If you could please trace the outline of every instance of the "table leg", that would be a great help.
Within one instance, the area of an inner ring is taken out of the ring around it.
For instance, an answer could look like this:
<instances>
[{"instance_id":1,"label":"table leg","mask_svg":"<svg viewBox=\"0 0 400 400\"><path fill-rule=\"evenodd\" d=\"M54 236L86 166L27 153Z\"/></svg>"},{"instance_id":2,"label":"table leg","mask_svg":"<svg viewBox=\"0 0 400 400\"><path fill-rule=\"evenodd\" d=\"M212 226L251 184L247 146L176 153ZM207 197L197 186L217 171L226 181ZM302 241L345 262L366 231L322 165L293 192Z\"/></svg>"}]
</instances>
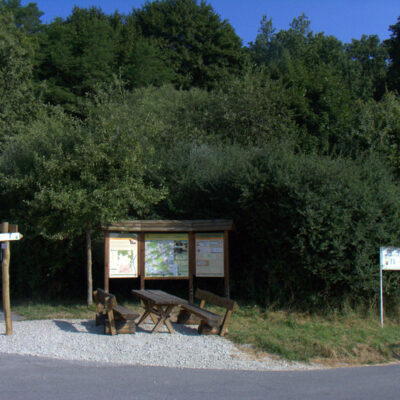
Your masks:
<instances>
[{"instance_id":1,"label":"table leg","mask_svg":"<svg viewBox=\"0 0 400 400\"><path fill-rule=\"evenodd\" d=\"M156 306L157 310L160 314L160 318L155 326L152 331L152 333L156 333L164 323L167 327L167 328L171 334L175 332L169 319L169 316L174 306L175 305L168 305L165 310L160 306Z\"/></svg>"},{"instance_id":2,"label":"table leg","mask_svg":"<svg viewBox=\"0 0 400 400\"><path fill-rule=\"evenodd\" d=\"M145 310L141 316L137 324L138 327L142 322L144 322L146 318L150 315L151 318L154 324L157 324L158 320L156 316L153 311L153 308L151 304L147 302L144 302Z\"/></svg>"}]
</instances>

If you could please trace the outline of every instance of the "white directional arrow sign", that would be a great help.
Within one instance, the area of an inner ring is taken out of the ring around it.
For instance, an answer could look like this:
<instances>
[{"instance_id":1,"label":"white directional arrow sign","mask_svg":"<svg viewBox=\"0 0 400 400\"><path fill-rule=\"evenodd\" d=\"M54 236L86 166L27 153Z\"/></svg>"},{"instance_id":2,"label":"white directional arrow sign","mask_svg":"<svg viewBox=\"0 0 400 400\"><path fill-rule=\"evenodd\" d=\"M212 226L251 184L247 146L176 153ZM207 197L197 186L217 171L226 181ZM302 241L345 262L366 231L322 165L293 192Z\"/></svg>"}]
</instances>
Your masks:
<instances>
[{"instance_id":1,"label":"white directional arrow sign","mask_svg":"<svg viewBox=\"0 0 400 400\"><path fill-rule=\"evenodd\" d=\"M20 240L23 236L21 233L17 232L12 232L14 233L0 233L0 241L9 241Z\"/></svg>"}]
</instances>

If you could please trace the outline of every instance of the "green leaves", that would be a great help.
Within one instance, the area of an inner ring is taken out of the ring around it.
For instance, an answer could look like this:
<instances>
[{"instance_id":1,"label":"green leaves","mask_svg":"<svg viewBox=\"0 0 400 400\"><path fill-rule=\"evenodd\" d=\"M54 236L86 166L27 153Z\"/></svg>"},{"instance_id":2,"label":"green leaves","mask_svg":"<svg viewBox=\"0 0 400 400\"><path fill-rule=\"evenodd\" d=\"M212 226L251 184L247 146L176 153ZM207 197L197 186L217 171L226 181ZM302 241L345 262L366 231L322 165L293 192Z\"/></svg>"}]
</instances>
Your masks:
<instances>
[{"instance_id":1,"label":"green leaves","mask_svg":"<svg viewBox=\"0 0 400 400\"><path fill-rule=\"evenodd\" d=\"M35 106L33 88L31 79L32 75L32 45L28 37L15 26L13 16L8 13L0 12L0 153L2 148L4 140L19 131L25 122L28 122L34 113Z\"/></svg>"},{"instance_id":2,"label":"green leaves","mask_svg":"<svg viewBox=\"0 0 400 400\"><path fill-rule=\"evenodd\" d=\"M160 46L175 74L174 84L178 87L182 87L187 89L191 87L211 88L224 77L239 70L242 63L241 41L227 21L222 21L209 4L203 1L199 4L194 0L165 0L145 3L143 8L134 10L133 17L136 24L145 38L156 39Z\"/></svg>"},{"instance_id":3,"label":"green leaves","mask_svg":"<svg viewBox=\"0 0 400 400\"><path fill-rule=\"evenodd\" d=\"M131 112L127 107L123 108L113 95L102 92L102 96L95 104L88 107L88 118L84 124L66 115L59 110L45 110L34 124L24 133L19 135L10 142L1 161L1 169L4 193L16 200L12 205L14 217L29 224L33 234L55 239L77 237L87 230L92 230L114 220L130 217L144 216L164 195L165 191L152 185L148 178L149 171L158 167L152 155L152 145L130 124ZM110 122L109 115L114 115Z\"/></svg>"}]
</instances>

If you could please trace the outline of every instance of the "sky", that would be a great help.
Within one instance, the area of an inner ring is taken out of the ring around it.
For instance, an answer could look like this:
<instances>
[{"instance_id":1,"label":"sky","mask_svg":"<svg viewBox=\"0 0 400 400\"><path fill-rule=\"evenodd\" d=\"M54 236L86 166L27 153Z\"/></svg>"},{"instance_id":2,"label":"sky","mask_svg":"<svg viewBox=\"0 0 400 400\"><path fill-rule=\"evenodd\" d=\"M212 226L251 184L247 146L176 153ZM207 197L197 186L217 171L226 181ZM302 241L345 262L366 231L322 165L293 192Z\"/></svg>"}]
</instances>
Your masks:
<instances>
[{"instance_id":1,"label":"sky","mask_svg":"<svg viewBox=\"0 0 400 400\"><path fill-rule=\"evenodd\" d=\"M255 40L264 13L272 19L274 27L278 30L288 28L291 21L303 13L308 16L311 22L311 29L315 32L323 32L327 35L333 35L343 42L348 43L353 39L360 39L363 34L377 34L382 41L390 36L389 25L395 25L400 14L400 0L209 0L208 2L220 16L222 20L228 20L235 30L238 36L242 38L244 44ZM42 22L50 22L56 17L67 17L71 12L74 5L84 8L94 6L101 8L106 14L110 14L117 10L121 13L128 13L134 8L140 8L146 0L26 0L22 0L21 4L25 5L31 2L37 3L38 7L43 13Z\"/></svg>"}]
</instances>

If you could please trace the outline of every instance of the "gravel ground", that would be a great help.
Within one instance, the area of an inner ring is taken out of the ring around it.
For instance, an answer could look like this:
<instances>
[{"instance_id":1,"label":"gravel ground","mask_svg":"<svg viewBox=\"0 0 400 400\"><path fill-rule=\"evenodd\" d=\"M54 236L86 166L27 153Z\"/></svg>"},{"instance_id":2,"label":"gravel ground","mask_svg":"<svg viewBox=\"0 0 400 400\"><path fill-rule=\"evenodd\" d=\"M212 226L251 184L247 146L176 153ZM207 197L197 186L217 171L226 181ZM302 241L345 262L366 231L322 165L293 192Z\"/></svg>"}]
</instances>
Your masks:
<instances>
[{"instance_id":1,"label":"gravel ground","mask_svg":"<svg viewBox=\"0 0 400 400\"><path fill-rule=\"evenodd\" d=\"M12 353L48 357L69 360L80 360L135 365L212 369L267 370L315 369L321 366L315 365L293 363L268 357L255 359L250 353L240 349L231 342L225 338L213 335L209 336L198 334L195 326L191 327L175 324L176 334L170 334L166 329L154 334L149 333L153 325L143 325L137 329L136 334L123 334L114 336L104 335L102 326L95 326L94 321L82 320L59 320L13 321L13 334L9 336L5 335L5 324L0 322L0 353Z\"/></svg>"}]
</instances>

